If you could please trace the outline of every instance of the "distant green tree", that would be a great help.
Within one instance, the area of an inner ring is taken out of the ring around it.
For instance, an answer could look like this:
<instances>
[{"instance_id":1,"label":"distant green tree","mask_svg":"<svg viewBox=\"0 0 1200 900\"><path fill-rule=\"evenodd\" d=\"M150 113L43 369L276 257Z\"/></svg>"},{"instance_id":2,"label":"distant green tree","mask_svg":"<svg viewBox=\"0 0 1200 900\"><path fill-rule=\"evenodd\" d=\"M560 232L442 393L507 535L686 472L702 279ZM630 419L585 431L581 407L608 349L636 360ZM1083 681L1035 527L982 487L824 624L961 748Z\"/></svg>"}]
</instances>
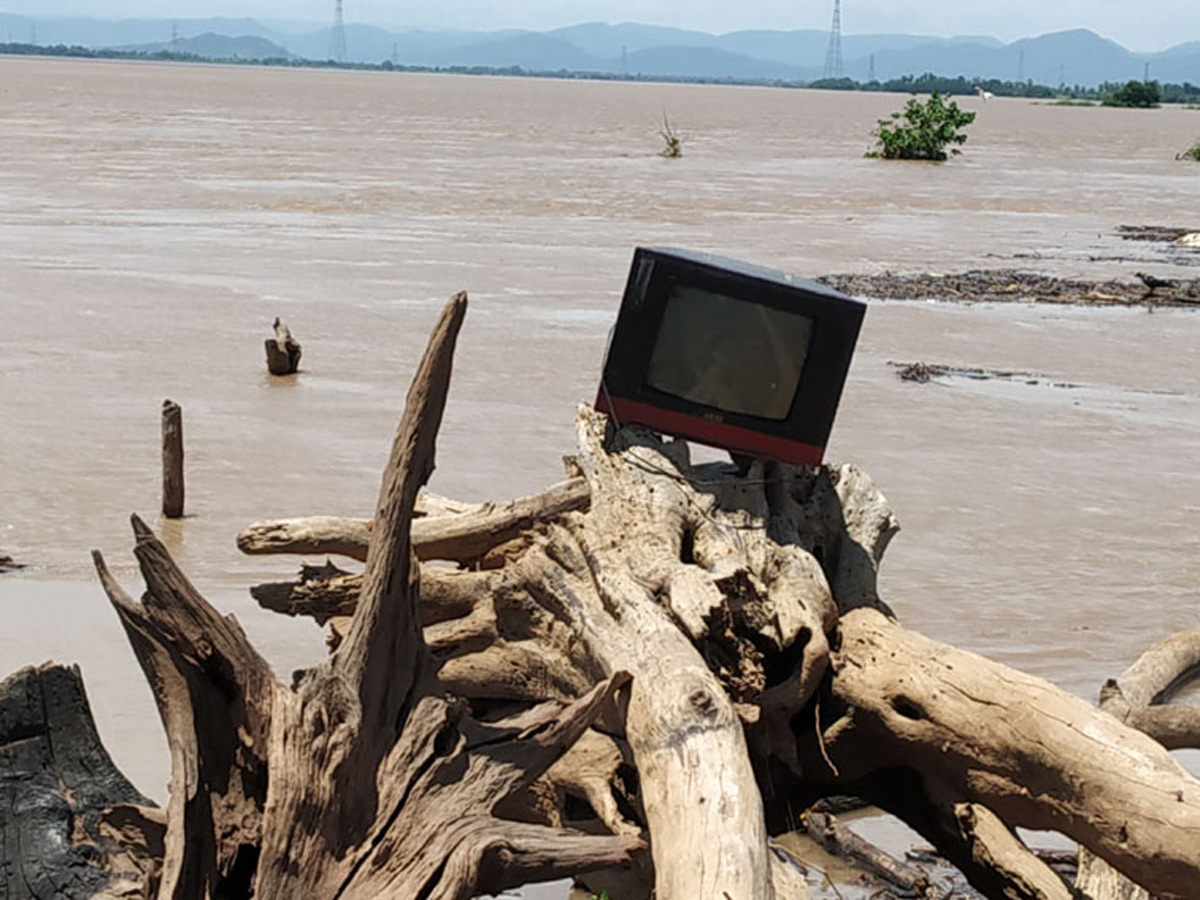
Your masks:
<instances>
[{"instance_id":1,"label":"distant green tree","mask_svg":"<svg viewBox=\"0 0 1200 900\"><path fill-rule=\"evenodd\" d=\"M1131 80L1121 87L1106 94L1102 101L1103 105L1113 107L1144 108L1155 108L1159 106L1161 101L1161 93L1158 81L1141 81Z\"/></svg>"},{"instance_id":2,"label":"distant green tree","mask_svg":"<svg viewBox=\"0 0 1200 900\"><path fill-rule=\"evenodd\" d=\"M808 85L811 89L828 90L858 90L862 87L859 82L847 77L839 78L826 78L815 80Z\"/></svg>"},{"instance_id":3,"label":"distant green tree","mask_svg":"<svg viewBox=\"0 0 1200 900\"><path fill-rule=\"evenodd\" d=\"M958 154L957 146L966 143L967 135L959 131L976 120L976 112L960 110L956 102L946 100L940 93L934 92L924 104L915 95L908 100L904 110L892 114L890 118L878 120L878 126L874 134L877 140L876 147L867 153L868 157L888 159L945 160L949 153Z\"/></svg>"},{"instance_id":4,"label":"distant green tree","mask_svg":"<svg viewBox=\"0 0 1200 900\"><path fill-rule=\"evenodd\" d=\"M1162 102L1167 103L1200 103L1200 87L1187 81L1182 84L1165 84L1161 86Z\"/></svg>"}]
</instances>

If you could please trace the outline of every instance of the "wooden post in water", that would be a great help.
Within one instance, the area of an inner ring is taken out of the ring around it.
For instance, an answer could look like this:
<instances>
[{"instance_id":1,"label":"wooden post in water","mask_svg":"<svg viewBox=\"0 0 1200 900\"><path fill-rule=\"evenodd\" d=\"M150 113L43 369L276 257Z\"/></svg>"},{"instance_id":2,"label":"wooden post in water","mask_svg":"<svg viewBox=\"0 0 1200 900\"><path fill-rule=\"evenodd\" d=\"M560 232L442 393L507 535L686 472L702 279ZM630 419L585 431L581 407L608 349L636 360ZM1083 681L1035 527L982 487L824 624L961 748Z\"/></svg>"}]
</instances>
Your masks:
<instances>
[{"instance_id":1,"label":"wooden post in water","mask_svg":"<svg viewBox=\"0 0 1200 900\"><path fill-rule=\"evenodd\" d=\"M274 338L266 339L265 346L268 369L271 374L277 376L290 375L297 372L302 352L300 343L292 336L286 324L276 317L273 324Z\"/></svg>"},{"instance_id":2,"label":"wooden post in water","mask_svg":"<svg viewBox=\"0 0 1200 900\"><path fill-rule=\"evenodd\" d=\"M181 406L170 400L163 401L162 413L163 515L169 518L181 518L184 514L184 453Z\"/></svg>"}]
</instances>

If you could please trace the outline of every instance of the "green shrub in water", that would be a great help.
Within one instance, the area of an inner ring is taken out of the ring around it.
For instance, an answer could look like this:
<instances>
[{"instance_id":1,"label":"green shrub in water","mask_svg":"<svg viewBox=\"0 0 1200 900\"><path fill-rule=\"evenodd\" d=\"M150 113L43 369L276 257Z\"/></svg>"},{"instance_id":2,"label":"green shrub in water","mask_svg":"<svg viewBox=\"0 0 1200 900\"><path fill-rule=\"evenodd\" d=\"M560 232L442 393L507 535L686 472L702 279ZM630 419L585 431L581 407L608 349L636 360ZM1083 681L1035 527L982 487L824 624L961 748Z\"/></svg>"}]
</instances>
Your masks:
<instances>
[{"instance_id":1,"label":"green shrub in water","mask_svg":"<svg viewBox=\"0 0 1200 900\"><path fill-rule=\"evenodd\" d=\"M890 118L878 120L878 127L874 133L877 140L877 147L867 153L867 157L887 159L946 160L949 153L958 154L957 146L966 142L968 136L959 130L975 121L976 112L961 110L955 101L949 100L936 91L923 104L915 95L908 100L904 110L892 114Z\"/></svg>"},{"instance_id":2,"label":"green shrub in water","mask_svg":"<svg viewBox=\"0 0 1200 900\"><path fill-rule=\"evenodd\" d=\"M1155 81L1140 81L1132 80L1104 97L1102 102L1104 106L1136 108L1155 108L1159 106L1161 101L1160 85Z\"/></svg>"}]
</instances>

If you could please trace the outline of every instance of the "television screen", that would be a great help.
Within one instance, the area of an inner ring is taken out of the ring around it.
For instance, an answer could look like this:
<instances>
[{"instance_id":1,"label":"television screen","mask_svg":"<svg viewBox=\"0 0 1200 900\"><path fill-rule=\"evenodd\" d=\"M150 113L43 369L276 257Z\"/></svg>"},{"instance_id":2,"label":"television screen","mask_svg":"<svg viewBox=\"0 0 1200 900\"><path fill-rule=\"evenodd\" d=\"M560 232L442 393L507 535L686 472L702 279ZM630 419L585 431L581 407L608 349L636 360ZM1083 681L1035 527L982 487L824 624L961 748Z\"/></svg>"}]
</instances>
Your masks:
<instances>
[{"instance_id":1,"label":"television screen","mask_svg":"<svg viewBox=\"0 0 1200 900\"><path fill-rule=\"evenodd\" d=\"M621 425L632 424L726 449L735 454L811 466L821 462L855 346L866 305L818 283L738 261L671 248L637 248L606 360L595 407Z\"/></svg>"},{"instance_id":2,"label":"television screen","mask_svg":"<svg viewBox=\"0 0 1200 900\"><path fill-rule=\"evenodd\" d=\"M812 320L798 312L745 303L732 297L677 283L668 296L661 325L652 351L646 381L650 387L684 399L718 409L776 421L787 419L800 381L812 333Z\"/></svg>"}]
</instances>

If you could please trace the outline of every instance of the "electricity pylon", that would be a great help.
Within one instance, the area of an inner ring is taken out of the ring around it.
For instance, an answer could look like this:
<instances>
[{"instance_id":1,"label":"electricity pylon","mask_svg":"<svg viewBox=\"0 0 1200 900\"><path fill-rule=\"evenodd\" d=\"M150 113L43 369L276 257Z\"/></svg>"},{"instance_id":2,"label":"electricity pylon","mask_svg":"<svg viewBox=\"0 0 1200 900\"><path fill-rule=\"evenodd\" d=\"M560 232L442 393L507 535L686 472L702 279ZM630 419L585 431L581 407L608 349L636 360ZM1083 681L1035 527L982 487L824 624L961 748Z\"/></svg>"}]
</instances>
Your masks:
<instances>
[{"instance_id":1,"label":"electricity pylon","mask_svg":"<svg viewBox=\"0 0 1200 900\"><path fill-rule=\"evenodd\" d=\"M823 77L827 79L843 77L844 73L841 40L841 5L840 0L834 0L833 17L830 32L830 39L824 68Z\"/></svg>"}]
</instances>

